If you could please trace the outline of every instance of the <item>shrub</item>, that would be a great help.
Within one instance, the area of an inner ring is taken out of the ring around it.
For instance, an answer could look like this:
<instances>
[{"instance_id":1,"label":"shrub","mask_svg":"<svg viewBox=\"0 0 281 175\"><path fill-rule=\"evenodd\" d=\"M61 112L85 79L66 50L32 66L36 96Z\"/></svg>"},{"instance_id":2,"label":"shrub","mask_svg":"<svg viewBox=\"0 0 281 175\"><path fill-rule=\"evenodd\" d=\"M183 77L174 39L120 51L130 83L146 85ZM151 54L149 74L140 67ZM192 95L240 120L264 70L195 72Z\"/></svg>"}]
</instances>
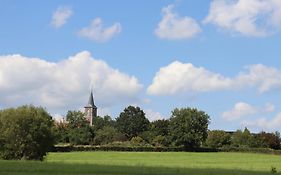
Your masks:
<instances>
[{"instance_id":1,"label":"shrub","mask_svg":"<svg viewBox=\"0 0 281 175\"><path fill-rule=\"evenodd\" d=\"M144 141L141 137L137 136L135 138L134 136L131 140L131 143L134 145L143 145L144 143Z\"/></svg>"},{"instance_id":2,"label":"shrub","mask_svg":"<svg viewBox=\"0 0 281 175\"><path fill-rule=\"evenodd\" d=\"M122 136L122 134L118 132L118 130L114 128L109 126L106 126L102 129L100 129L96 132L94 140L94 144L100 145L105 144L112 143L114 141L119 141L123 139Z\"/></svg>"},{"instance_id":3,"label":"shrub","mask_svg":"<svg viewBox=\"0 0 281 175\"><path fill-rule=\"evenodd\" d=\"M53 121L51 117L44 109L40 107L28 106L22 106L22 107L6 109L0 111L0 156L4 159L15 159L38 160L43 160L43 158L46 154L52 147L54 143L54 138L52 130L53 125Z\"/></svg>"},{"instance_id":4,"label":"shrub","mask_svg":"<svg viewBox=\"0 0 281 175\"><path fill-rule=\"evenodd\" d=\"M226 133L225 131L219 130L208 131L208 136L206 141L206 145L209 147L214 148L220 148L226 145L230 145L231 141L231 139L230 134Z\"/></svg>"},{"instance_id":5,"label":"shrub","mask_svg":"<svg viewBox=\"0 0 281 175\"><path fill-rule=\"evenodd\" d=\"M152 144L155 146L159 147L160 146L167 146L167 138L166 140L165 136L160 135L156 136L152 141Z\"/></svg>"}]
</instances>

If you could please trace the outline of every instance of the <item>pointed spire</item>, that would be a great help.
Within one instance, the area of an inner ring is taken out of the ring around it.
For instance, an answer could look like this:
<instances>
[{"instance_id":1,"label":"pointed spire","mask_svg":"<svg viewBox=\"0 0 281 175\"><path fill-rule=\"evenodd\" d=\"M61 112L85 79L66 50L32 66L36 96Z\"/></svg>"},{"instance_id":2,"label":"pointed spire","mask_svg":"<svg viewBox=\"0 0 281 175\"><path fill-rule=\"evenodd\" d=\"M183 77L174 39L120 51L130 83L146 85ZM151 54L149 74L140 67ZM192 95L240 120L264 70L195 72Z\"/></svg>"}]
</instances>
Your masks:
<instances>
[{"instance_id":1,"label":"pointed spire","mask_svg":"<svg viewBox=\"0 0 281 175\"><path fill-rule=\"evenodd\" d=\"M94 100L92 91L92 89L89 97L88 106L91 107L96 107L94 103Z\"/></svg>"}]
</instances>

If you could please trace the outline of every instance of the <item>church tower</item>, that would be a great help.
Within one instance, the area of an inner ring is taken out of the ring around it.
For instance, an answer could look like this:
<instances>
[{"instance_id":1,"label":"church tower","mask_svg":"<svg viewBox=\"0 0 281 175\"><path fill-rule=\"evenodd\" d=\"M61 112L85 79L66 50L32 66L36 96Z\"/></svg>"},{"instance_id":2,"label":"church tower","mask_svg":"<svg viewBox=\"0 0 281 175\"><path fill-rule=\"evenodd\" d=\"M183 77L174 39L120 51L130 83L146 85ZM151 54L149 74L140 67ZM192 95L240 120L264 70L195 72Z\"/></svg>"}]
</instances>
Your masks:
<instances>
[{"instance_id":1,"label":"church tower","mask_svg":"<svg viewBox=\"0 0 281 175\"><path fill-rule=\"evenodd\" d=\"M97 108L94 103L94 100L92 91L91 91L89 99L87 106L83 107L85 108L85 117L89 122L91 127L93 124L93 118L96 117L97 117Z\"/></svg>"}]
</instances>

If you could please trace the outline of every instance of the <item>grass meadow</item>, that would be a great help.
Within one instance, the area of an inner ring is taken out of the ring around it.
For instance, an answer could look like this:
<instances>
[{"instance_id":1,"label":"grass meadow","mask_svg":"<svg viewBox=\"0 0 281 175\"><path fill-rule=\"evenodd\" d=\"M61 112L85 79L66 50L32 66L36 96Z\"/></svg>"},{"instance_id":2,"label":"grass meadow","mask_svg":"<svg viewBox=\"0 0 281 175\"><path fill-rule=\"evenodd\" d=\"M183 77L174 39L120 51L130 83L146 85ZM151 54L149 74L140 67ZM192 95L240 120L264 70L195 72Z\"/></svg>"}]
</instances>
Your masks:
<instances>
[{"instance_id":1,"label":"grass meadow","mask_svg":"<svg viewBox=\"0 0 281 175\"><path fill-rule=\"evenodd\" d=\"M50 153L43 162L31 161L10 161L0 160L0 175L10 175L14 174L19 175L77 175L95 175L146 175L150 174L161 175L182 175L186 174L191 175L261 175L271 174L272 167L276 167L277 173L275 174L281 174L281 156L264 154L236 153L198 153L176 152L92 152L70 152L68 153Z\"/></svg>"}]
</instances>

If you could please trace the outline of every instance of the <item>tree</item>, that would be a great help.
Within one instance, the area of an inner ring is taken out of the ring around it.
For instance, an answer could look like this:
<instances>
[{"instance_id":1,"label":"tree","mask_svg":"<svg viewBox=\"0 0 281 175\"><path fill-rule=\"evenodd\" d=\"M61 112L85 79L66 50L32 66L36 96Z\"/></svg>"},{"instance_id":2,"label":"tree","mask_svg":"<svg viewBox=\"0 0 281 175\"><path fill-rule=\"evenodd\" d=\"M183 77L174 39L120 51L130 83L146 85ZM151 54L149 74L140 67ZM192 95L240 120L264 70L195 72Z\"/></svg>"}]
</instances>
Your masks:
<instances>
[{"instance_id":1,"label":"tree","mask_svg":"<svg viewBox=\"0 0 281 175\"><path fill-rule=\"evenodd\" d=\"M254 138L253 136L247 128L245 128L243 132L241 130L237 130L233 135L231 140L232 144L233 145L237 147L255 147L252 145L256 145L255 142Z\"/></svg>"},{"instance_id":2,"label":"tree","mask_svg":"<svg viewBox=\"0 0 281 175\"><path fill-rule=\"evenodd\" d=\"M68 111L67 116L66 114L66 119L68 122L68 127L69 131L68 134L69 138L69 142L75 145L83 145L90 144L94 135L92 129L89 125L89 123L84 116L84 115L82 112L78 111Z\"/></svg>"},{"instance_id":3,"label":"tree","mask_svg":"<svg viewBox=\"0 0 281 175\"><path fill-rule=\"evenodd\" d=\"M164 119L160 120L158 120L151 122L151 124L149 125L151 125L150 129L155 135L156 136L160 135L164 136L168 135L169 129L169 121Z\"/></svg>"},{"instance_id":4,"label":"tree","mask_svg":"<svg viewBox=\"0 0 281 175\"><path fill-rule=\"evenodd\" d=\"M266 147L274 149L280 149L280 134L278 132L274 133L270 133L262 132L258 134L257 133L257 138L261 140L263 144L264 147Z\"/></svg>"},{"instance_id":5,"label":"tree","mask_svg":"<svg viewBox=\"0 0 281 175\"><path fill-rule=\"evenodd\" d=\"M0 111L0 156L5 159L14 159L37 160L43 160L43 158L46 154L52 148L54 144L54 139L53 130L54 122L49 114L42 107L26 106L22 106L22 107L6 109Z\"/></svg>"},{"instance_id":6,"label":"tree","mask_svg":"<svg viewBox=\"0 0 281 175\"><path fill-rule=\"evenodd\" d=\"M107 144L111 143L115 141L123 141L118 139L122 138L122 134L115 128L108 126L106 126L104 127L103 128L98 130L95 135L94 142L95 144L100 145Z\"/></svg>"},{"instance_id":7,"label":"tree","mask_svg":"<svg viewBox=\"0 0 281 175\"><path fill-rule=\"evenodd\" d=\"M206 140L207 136L208 126L210 117L204 112L198 110L194 108L185 108L177 109L177 108L172 111L172 116L170 120L169 129L172 141L173 141L175 145L180 146L184 146L186 149L198 147Z\"/></svg>"},{"instance_id":8,"label":"tree","mask_svg":"<svg viewBox=\"0 0 281 175\"><path fill-rule=\"evenodd\" d=\"M225 131L219 130L208 131L208 136L206 141L206 145L209 147L214 148L220 148L226 145L230 145L231 143L231 139L230 134L226 133Z\"/></svg>"},{"instance_id":9,"label":"tree","mask_svg":"<svg viewBox=\"0 0 281 175\"><path fill-rule=\"evenodd\" d=\"M54 130L56 143L69 143L69 131L67 123L63 122L56 122L55 125Z\"/></svg>"},{"instance_id":10,"label":"tree","mask_svg":"<svg viewBox=\"0 0 281 175\"><path fill-rule=\"evenodd\" d=\"M149 120L145 117L145 113L139 107L129 106L128 107L124 109L124 111L120 113L119 117L116 119L116 123L118 130L122 133L123 133L130 139L133 137L137 136L141 133L148 130L149 128Z\"/></svg>"},{"instance_id":11,"label":"tree","mask_svg":"<svg viewBox=\"0 0 281 175\"><path fill-rule=\"evenodd\" d=\"M106 126L114 127L115 123L114 119L113 121L112 118L109 116L107 115L103 117L98 116L93 118L93 129L96 131L102 129Z\"/></svg>"}]
</instances>

